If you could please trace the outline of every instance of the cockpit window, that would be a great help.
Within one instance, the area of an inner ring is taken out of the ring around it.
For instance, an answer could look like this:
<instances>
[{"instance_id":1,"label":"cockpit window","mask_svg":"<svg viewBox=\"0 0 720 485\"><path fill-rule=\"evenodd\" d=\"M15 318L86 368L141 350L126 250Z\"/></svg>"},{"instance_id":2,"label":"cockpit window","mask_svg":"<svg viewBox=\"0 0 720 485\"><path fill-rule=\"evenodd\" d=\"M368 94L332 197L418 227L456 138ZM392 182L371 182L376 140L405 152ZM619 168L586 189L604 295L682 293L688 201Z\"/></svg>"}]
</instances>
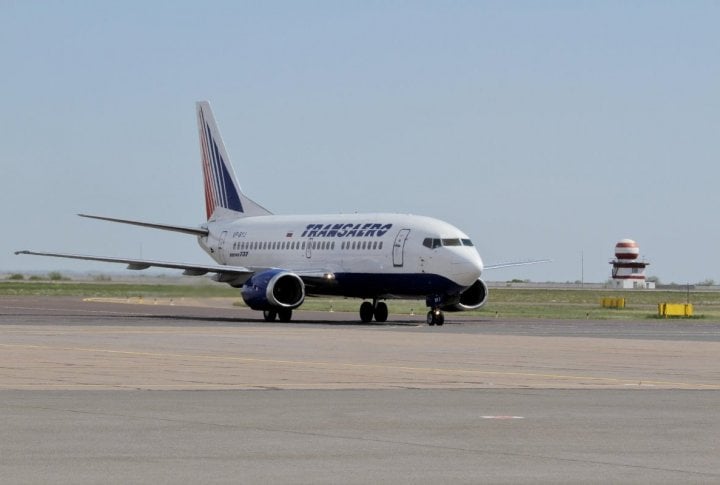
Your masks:
<instances>
[{"instance_id":1,"label":"cockpit window","mask_svg":"<svg viewBox=\"0 0 720 485\"><path fill-rule=\"evenodd\" d=\"M460 239L452 238L446 238L442 239L442 245L445 246L461 246L462 244Z\"/></svg>"},{"instance_id":2,"label":"cockpit window","mask_svg":"<svg viewBox=\"0 0 720 485\"><path fill-rule=\"evenodd\" d=\"M470 246L470 247L474 246L471 240L469 239L461 239L463 246Z\"/></svg>"},{"instance_id":3,"label":"cockpit window","mask_svg":"<svg viewBox=\"0 0 720 485\"><path fill-rule=\"evenodd\" d=\"M425 238L423 241L423 245L428 248L433 249L437 248L441 246L441 240L436 238Z\"/></svg>"}]
</instances>

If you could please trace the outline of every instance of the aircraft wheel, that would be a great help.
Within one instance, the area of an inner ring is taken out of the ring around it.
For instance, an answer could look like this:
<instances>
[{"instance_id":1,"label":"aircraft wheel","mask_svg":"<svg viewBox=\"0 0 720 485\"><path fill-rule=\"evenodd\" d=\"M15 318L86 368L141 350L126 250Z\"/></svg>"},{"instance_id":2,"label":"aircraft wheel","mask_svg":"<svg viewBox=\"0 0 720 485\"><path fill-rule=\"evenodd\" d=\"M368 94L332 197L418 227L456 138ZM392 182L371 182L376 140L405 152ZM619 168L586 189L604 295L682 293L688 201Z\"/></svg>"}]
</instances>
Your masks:
<instances>
[{"instance_id":1,"label":"aircraft wheel","mask_svg":"<svg viewBox=\"0 0 720 485\"><path fill-rule=\"evenodd\" d=\"M360 317L362 322L367 323L371 322L373 318L374 310L372 303L366 301L361 304L360 309Z\"/></svg>"},{"instance_id":2,"label":"aircraft wheel","mask_svg":"<svg viewBox=\"0 0 720 485\"><path fill-rule=\"evenodd\" d=\"M438 310L431 310L427 315L427 323L431 326L437 325L441 327L444 323L444 314L441 310L437 309Z\"/></svg>"},{"instance_id":3,"label":"aircraft wheel","mask_svg":"<svg viewBox=\"0 0 720 485\"><path fill-rule=\"evenodd\" d=\"M283 309L278 311L279 320L286 323L291 321L292 317L292 310L290 309Z\"/></svg>"},{"instance_id":4,"label":"aircraft wheel","mask_svg":"<svg viewBox=\"0 0 720 485\"><path fill-rule=\"evenodd\" d=\"M275 320L277 316L277 312L272 310L264 310L263 313L264 321L268 322L276 321Z\"/></svg>"},{"instance_id":5,"label":"aircraft wheel","mask_svg":"<svg viewBox=\"0 0 720 485\"><path fill-rule=\"evenodd\" d=\"M383 302L378 302L374 310L374 314L376 322L386 322L388 317L388 309L387 305Z\"/></svg>"}]
</instances>

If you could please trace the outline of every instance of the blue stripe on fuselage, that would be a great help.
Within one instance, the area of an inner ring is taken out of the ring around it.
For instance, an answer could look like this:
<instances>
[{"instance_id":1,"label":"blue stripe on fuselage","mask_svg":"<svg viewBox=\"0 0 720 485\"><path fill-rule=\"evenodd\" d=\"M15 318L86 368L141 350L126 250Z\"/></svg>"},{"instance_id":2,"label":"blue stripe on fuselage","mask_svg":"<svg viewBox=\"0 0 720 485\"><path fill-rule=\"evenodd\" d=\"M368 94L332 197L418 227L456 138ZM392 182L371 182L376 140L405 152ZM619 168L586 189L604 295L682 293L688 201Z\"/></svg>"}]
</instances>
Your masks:
<instances>
[{"instance_id":1,"label":"blue stripe on fuselage","mask_svg":"<svg viewBox=\"0 0 720 485\"><path fill-rule=\"evenodd\" d=\"M364 298L375 298L387 296L398 296L415 298L433 295L457 295L466 288L441 275L421 273L401 274L346 273L335 273L335 280L326 280L303 278L307 285L307 294L328 295L335 295Z\"/></svg>"}]
</instances>

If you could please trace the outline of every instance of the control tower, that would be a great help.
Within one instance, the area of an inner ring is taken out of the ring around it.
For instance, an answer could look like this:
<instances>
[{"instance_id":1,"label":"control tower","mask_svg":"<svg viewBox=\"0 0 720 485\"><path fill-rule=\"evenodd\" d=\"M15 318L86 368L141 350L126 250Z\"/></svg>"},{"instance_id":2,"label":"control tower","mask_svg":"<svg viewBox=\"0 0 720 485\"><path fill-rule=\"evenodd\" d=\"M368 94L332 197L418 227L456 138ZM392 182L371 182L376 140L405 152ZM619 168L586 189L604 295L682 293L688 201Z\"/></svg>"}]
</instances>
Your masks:
<instances>
[{"instance_id":1,"label":"control tower","mask_svg":"<svg viewBox=\"0 0 720 485\"><path fill-rule=\"evenodd\" d=\"M612 287L623 289L650 289L655 288L655 282L646 282L645 269L650 263L643 260L639 260L639 247L637 243L630 239L621 239L615 246L615 259L611 260L612 270Z\"/></svg>"}]
</instances>

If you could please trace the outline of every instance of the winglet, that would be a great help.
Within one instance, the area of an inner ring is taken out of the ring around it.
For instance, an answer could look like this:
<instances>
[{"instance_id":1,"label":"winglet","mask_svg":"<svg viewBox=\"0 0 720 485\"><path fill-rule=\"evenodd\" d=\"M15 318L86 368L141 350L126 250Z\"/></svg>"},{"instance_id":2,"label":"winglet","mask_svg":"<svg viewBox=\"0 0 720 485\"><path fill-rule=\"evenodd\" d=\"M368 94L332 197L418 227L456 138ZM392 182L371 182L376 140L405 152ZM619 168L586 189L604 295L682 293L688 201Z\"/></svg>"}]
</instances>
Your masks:
<instances>
[{"instance_id":1,"label":"winglet","mask_svg":"<svg viewBox=\"0 0 720 485\"><path fill-rule=\"evenodd\" d=\"M268 215L272 213L244 195L238 183L208 101L201 101L196 104L204 181L206 212L208 220L223 218L264 215Z\"/></svg>"}]
</instances>

